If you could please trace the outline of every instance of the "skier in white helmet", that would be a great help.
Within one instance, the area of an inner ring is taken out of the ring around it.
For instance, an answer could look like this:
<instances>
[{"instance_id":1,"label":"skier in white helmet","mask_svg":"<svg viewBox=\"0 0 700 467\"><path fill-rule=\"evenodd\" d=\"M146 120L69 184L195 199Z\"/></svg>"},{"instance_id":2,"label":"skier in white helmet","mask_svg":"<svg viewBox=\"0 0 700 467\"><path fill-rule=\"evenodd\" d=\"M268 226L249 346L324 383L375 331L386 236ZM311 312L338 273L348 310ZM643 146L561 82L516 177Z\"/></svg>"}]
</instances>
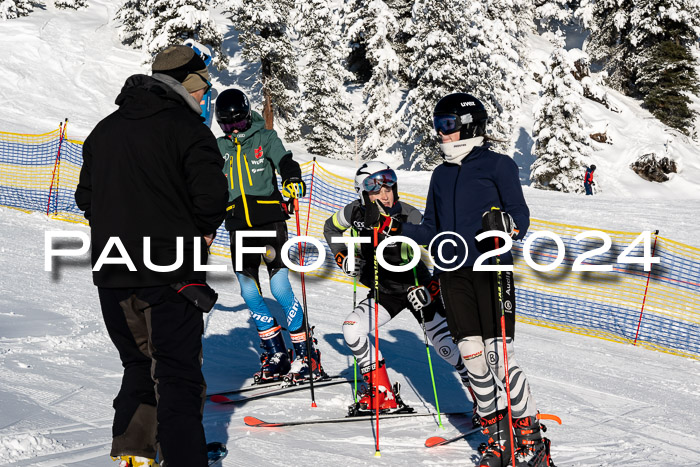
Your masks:
<instances>
[{"instance_id":1,"label":"skier in white helmet","mask_svg":"<svg viewBox=\"0 0 700 467\"><path fill-rule=\"evenodd\" d=\"M368 334L374 331L374 247L372 243L364 243L356 249L354 266L350 261L346 244L332 242L332 237L341 237L346 230L351 229L352 236L373 237L373 230L363 226L365 206L375 201L380 202L393 217L404 222L419 224L422 219L421 213L414 207L404 202L399 201L396 174L387 164L377 161L364 163L356 172L355 189L359 198L346 206L325 221L324 236L332 251L339 267L350 277L357 277L362 284L370 288L369 293L343 321L343 335L356 359L366 385L362 390L360 399L350 412L356 414L374 410L372 395L375 387L379 388L379 410L383 411L402 408L402 403L395 387L391 385L386 368L386 364L380 352L377 366ZM466 370L457 347L450 336L442 303L439 297L439 284L432 276L422 260L414 269L403 272L392 272L378 266L379 311L378 326L383 326L405 309L409 309L419 323L424 320L428 337L438 354L446 361L455 367L463 383L469 388ZM412 258L412 249L403 243L394 243L384 250L383 257L390 265L406 265ZM380 242L386 237L381 235Z\"/></svg>"}]
</instances>

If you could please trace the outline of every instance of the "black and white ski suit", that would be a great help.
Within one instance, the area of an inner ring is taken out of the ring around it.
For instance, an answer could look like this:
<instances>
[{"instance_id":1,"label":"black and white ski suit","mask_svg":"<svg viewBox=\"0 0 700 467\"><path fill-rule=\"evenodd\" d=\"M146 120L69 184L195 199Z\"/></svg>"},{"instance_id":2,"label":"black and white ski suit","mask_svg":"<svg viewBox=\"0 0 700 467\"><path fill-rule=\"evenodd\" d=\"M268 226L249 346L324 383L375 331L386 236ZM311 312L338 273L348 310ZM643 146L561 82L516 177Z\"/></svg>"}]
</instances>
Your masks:
<instances>
[{"instance_id":1,"label":"black and white ski suit","mask_svg":"<svg viewBox=\"0 0 700 467\"><path fill-rule=\"evenodd\" d=\"M421 323L421 313L413 308L407 298L409 288L416 285L416 281L427 288L433 296L433 302L422 310L427 334L431 343L441 357L456 369L462 379L466 382L467 374L457 346L452 340L448 329L443 305L439 298L439 289L437 281L433 278L422 260L414 269L404 272L393 272L378 266L378 289L379 303L378 326L381 327L405 309L409 309L419 323ZM374 257L374 247L372 243L363 243L356 249L355 257L363 263L358 281L370 289L367 295L343 321L343 334L346 342L352 351L360 368L368 367L373 357L373 349L367 334L374 331L374 304L373 297L375 284ZM364 227L364 208L359 200L355 200L326 220L324 228L324 236L335 257L347 255L347 244L331 242L333 237L341 237L346 230L351 229L351 236L373 237L373 230ZM412 250L407 244L395 243L385 249L383 255L386 262L392 265L405 265L412 259ZM392 216L403 222L420 223L422 219L421 213L415 207L397 200L391 211ZM379 352L379 362L383 358ZM385 238L380 235L379 242Z\"/></svg>"}]
</instances>

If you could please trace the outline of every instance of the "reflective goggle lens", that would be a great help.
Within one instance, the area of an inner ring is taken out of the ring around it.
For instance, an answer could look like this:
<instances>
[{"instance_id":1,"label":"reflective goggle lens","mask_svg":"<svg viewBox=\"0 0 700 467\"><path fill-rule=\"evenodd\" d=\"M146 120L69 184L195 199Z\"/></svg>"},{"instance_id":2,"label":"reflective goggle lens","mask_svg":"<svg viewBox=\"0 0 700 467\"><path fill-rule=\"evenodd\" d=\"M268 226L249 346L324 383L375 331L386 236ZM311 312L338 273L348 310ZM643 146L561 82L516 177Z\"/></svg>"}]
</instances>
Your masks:
<instances>
[{"instance_id":1,"label":"reflective goggle lens","mask_svg":"<svg viewBox=\"0 0 700 467\"><path fill-rule=\"evenodd\" d=\"M391 187L397 182L397 178L395 173L392 169L387 169L376 173L369 176L363 181L363 186L366 192L376 192L380 190L383 186Z\"/></svg>"},{"instance_id":2,"label":"reflective goggle lens","mask_svg":"<svg viewBox=\"0 0 700 467\"><path fill-rule=\"evenodd\" d=\"M438 115L433 118L434 128L437 133L441 133L445 135L456 132L460 129L460 121L458 116L454 115Z\"/></svg>"},{"instance_id":3,"label":"reflective goggle lens","mask_svg":"<svg viewBox=\"0 0 700 467\"><path fill-rule=\"evenodd\" d=\"M231 123L221 123L220 125L224 133L230 133L235 130L242 131L246 129L248 125L247 119L245 119L240 121Z\"/></svg>"}]
</instances>

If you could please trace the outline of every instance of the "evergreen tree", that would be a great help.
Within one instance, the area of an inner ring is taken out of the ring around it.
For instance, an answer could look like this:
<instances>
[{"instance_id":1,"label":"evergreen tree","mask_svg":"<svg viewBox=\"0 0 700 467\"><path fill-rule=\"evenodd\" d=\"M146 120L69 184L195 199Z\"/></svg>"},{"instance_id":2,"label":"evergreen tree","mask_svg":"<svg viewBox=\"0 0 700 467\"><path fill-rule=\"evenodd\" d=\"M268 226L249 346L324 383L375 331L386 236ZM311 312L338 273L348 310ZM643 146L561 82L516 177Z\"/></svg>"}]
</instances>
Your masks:
<instances>
[{"instance_id":1,"label":"evergreen tree","mask_svg":"<svg viewBox=\"0 0 700 467\"><path fill-rule=\"evenodd\" d=\"M696 63L691 51L700 35L700 2L685 0L638 0L635 8L630 17L632 28L630 32L630 41L635 47L637 54L633 63L633 76L636 94L643 99L645 107L662 122L690 135L696 113L689 108L691 94L697 94L699 89Z\"/></svg>"},{"instance_id":2,"label":"evergreen tree","mask_svg":"<svg viewBox=\"0 0 700 467\"><path fill-rule=\"evenodd\" d=\"M346 52L341 39L338 14L332 9L328 0L306 0L301 6L301 16L298 28L302 37L301 42L304 49L307 66L302 74L304 78L303 86L304 118L305 126L304 131L310 153L337 158L352 158L350 139L352 133L351 106L346 92L345 83L350 77L343 63Z\"/></svg>"},{"instance_id":3,"label":"evergreen tree","mask_svg":"<svg viewBox=\"0 0 700 467\"><path fill-rule=\"evenodd\" d=\"M224 69L226 61L221 45L224 36L218 29L215 22L211 17L208 7L208 3L204 0L148 0L147 7L149 15L144 24L146 31L145 43L147 51L153 56L167 47L174 44L181 44L188 39L192 39L211 48L214 56L212 63L219 69Z\"/></svg>"},{"instance_id":4,"label":"evergreen tree","mask_svg":"<svg viewBox=\"0 0 700 467\"><path fill-rule=\"evenodd\" d=\"M689 94L698 93L698 78L694 70L696 63L690 50L700 36L700 4L695 0L583 0L576 14L591 32L585 48L609 75L609 84L630 96L643 99L645 104L660 120L687 133L694 117L693 112L688 108ZM657 106L666 98L663 107Z\"/></svg>"},{"instance_id":5,"label":"evergreen tree","mask_svg":"<svg viewBox=\"0 0 700 467\"><path fill-rule=\"evenodd\" d=\"M0 20L14 19L22 16L26 16L33 11L33 6L30 0L0 0Z\"/></svg>"},{"instance_id":6,"label":"evergreen tree","mask_svg":"<svg viewBox=\"0 0 700 467\"><path fill-rule=\"evenodd\" d=\"M341 19L341 23L345 39L347 41L349 50L346 61L347 67L355 76L358 81L365 83L371 78L371 65L366 56L366 23L371 22L371 16L366 5L372 0L348 0L344 5Z\"/></svg>"},{"instance_id":7,"label":"evergreen tree","mask_svg":"<svg viewBox=\"0 0 700 467\"><path fill-rule=\"evenodd\" d=\"M688 50L674 41L664 41L645 51L643 55L644 61L640 64L636 81L643 98L644 105L658 120L671 127L678 129L688 135L692 135L693 123L698 113L690 109L690 93L697 94L699 90L697 73L694 66L694 59Z\"/></svg>"},{"instance_id":8,"label":"evergreen tree","mask_svg":"<svg viewBox=\"0 0 700 467\"><path fill-rule=\"evenodd\" d=\"M62 9L72 9L77 10L81 8L86 8L89 6L87 0L53 0L53 4L55 8Z\"/></svg>"},{"instance_id":9,"label":"evergreen tree","mask_svg":"<svg viewBox=\"0 0 700 467\"><path fill-rule=\"evenodd\" d=\"M362 157L366 159L373 159L396 142L397 133L396 128L395 116L400 98L400 83L398 75L400 64L399 58L393 47L391 39L396 35L399 29L399 25L393 13L382 0L372 0L363 11L367 14L363 23L366 40L366 57L371 67L371 76L364 86L363 93L367 107L366 117L360 122L359 135L362 143L361 150Z\"/></svg>"},{"instance_id":10,"label":"evergreen tree","mask_svg":"<svg viewBox=\"0 0 700 467\"><path fill-rule=\"evenodd\" d=\"M567 192L583 192L583 181L586 167L589 165L590 147L581 113L582 86L574 77L575 65L561 45L549 57L546 64L547 70L542 80L542 94L534 108L534 118L533 135L536 139L534 154L537 158L532 164L530 178L535 188Z\"/></svg>"},{"instance_id":11,"label":"evergreen tree","mask_svg":"<svg viewBox=\"0 0 700 467\"><path fill-rule=\"evenodd\" d=\"M478 93L474 92L466 86L466 79L470 74L467 64L466 54L479 47L469 48L464 42L472 24L468 22L475 12L473 7L479 5L476 1L468 8L459 0L443 3L436 0L416 0L409 32L412 37L408 44L411 54L409 73L410 81L416 85L409 90L405 107L408 130L404 138L408 142L415 144L411 168L431 168L441 161L437 139L432 126L432 111L439 99L452 92L469 92L478 97Z\"/></svg>"},{"instance_id":12,"label":"evergreen tree","mask_svg":"<svg viewBox=\"0 0 700 467\"><path fill-rule=\"evenodd\" d=\"M553 30L558 24L566 24L572 19L572 13L569 0L535 0L534 7L535 5L534 16L535 18L541 28L547 30Z\"/></svg>"},{"instance_id":13,"label":"evergreen tree","mask_svg":"<svg viewBox=\"0 0 700 467\"><path fill-rule=\"evenodd\" d=\"M488 88L490 92L485 89L479 91L480 99L485 102L491 120L490 129L492 135L497 141L494 148L506 152L510 150L515 127L517 124L524 91L524 71L527 65L527 55L526 34L534 29L533 16L534 12L532 3L527 0L494 0L484 2L482 7L485 14L483 25L484 32L475 37L481 45L482 50L472 55L473 65L478 66L480 61L485 59L488 66L484 76L478 73L470 76L472 82L470 87L475 89Z\"/></svg>"},{"instance_id":14,"label":"evergreen tree","mask_svg":"<svg viewBox=\"0 0 700 467\"><path fill-rule=\"evenodd\" d=\"M144 28L148 17L147 0L128 0L116 11L115 18L121 25L119 33L119 37L123 44L132 46L136 48L142 48L144 41Z\"/></svg>"},{"instance_id":15,"label":"evergreen tree","mask_svg":"<svg viewBox=\"0 0 700 467\"><path fill-rule=\"evenodd\" d=\"M285 130L286 140L296 141L300 136L299 114L301 110L297 68L298 52L292 45L290 37L290 26L294 9L294 0L229 0L224 2L224 7L229 14L234 27L239 31L239 41L243 58L252 63L260 63L261 70L258 82L262 84L263 112L267 129L274 128L274 114L286 121Z\"/></svg>"}]
</instances>

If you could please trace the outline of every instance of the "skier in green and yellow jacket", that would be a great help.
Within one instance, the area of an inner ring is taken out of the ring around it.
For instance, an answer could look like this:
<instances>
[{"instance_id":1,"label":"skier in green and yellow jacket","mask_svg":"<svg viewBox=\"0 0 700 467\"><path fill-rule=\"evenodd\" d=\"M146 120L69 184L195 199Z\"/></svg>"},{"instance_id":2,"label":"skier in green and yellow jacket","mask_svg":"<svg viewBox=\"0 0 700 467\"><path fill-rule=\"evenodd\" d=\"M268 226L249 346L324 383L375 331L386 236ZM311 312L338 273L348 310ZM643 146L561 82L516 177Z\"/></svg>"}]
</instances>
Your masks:
<instances>
[{"instance_id":1,"label":"skier in green and yellow jacket","mask_svg":"<svg viewBox=\"0 0 700 467\"><path fill-rule=\"evenodd\" d=\"M230 235L231 256L235 272L240 284L241 294L256 324L263 350L261 370L255 374L256 383L283 378L292 381L310 378L303 310L293 293L288 277L288 271L281 259L281 248L288 238L286 221L289 217L288 206L278 188L276 172L282 177L283 194L289 198L301 198L305 196L305 184L301 177L301 169L274 130L265 129L262 117L251 110L247 96L239 89L228 89L218 96L215 108L216 119L226 136L217 139L218 147L224 159L224 173L227 177L229 197L225 227ZM290 338L293 345L295 358L290 362L282 334L282 328L276 321L262 297L259 278L261 256L267 266L272 294L285 311ZM245 231L274 231L275 237L243 238L243 247L263 247L267 251L263 254L242 254L242 270L236 270L236 232ZM315 340L311 338L311 366L315 378L321 376L320 355L313 345Z\"/></svg>"}]
</instances>

